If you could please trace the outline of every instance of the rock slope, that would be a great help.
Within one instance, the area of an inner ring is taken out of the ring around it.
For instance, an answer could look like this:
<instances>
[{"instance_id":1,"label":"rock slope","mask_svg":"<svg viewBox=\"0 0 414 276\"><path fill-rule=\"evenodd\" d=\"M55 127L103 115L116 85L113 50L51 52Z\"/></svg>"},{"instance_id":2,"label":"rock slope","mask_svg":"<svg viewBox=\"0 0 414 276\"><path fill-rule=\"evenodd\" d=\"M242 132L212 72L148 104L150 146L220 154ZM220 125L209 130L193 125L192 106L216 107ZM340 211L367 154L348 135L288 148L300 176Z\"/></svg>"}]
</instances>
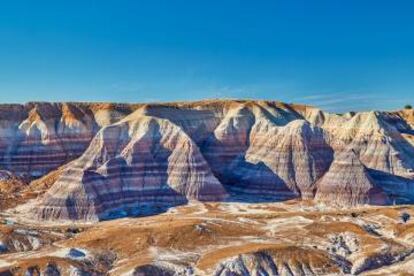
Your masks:
<instances>
[{"instance_id":1,"label":"rock slope","mask_svg":"<svg viewBox=\"0 0 414 276\"><path fill-rule=\"evenodd\" d=\"M348 113L341 115L327 113L313 107L269 101L212 100L208 101L155 104L32 103L22 105L0 105L0 169L8 171L17 177L34 181L28 187L47 187L45 194L21 207L30 214L43 219L74 219L95 220L127 215L139 215L162 211L166 208L193 200L231 200L242 195L256 201L263 196L271 196L276 201L297 198L347 205L363 204L410 203L414 201L414 135L412 115L409 111Z\"/></svg>"},{"instance_id":2,"label":"rock slope","mask_svg":"<svg viewBox=\"0 0 414 276\"><path fill-rule=\"evenodd\" d=\"M218 201L225 199L226 193L220 182L215 178L197 146L180 128L169 121L153 117L138 115L134 113L117 123L104 128L97 134L84 154L65 168L50 190L35 204L35 212L40 218L65 219L79 219L94 220L116 216L128 215L145 214L152 211L154 205L157 208L168 207L184 203L192 199Z\"/></svg>"},{"instance_id":3,"label":"rock slope","mask_svg":"<svg viewBox=\"0 0 414 276\"><path fill-rule=\"evenodd\" d=\"M322 251L296 248L292 247L265 250L246 254L242 254L224 261L218 265L214 274L215 276L238 275L336 275L344 273L349 273L349 268L350 264L343 260L343 267L336 265L341 262L329 258L331 257Z\"/></svg>"},{"instance_id":4,"label":"rock slope","mask_svg":"<svg viewBox=\"0 0 414 276\"><path fill-rule=\"evenodd\" d=\"M314 199L333 205L356 205L369 203L374 204L387 204L387 197L380 189L376 187L375 183L369 174L366 168L358 158L353 149L340 153L334 160L328 171L317 183L317 193Z\"/></svg>"}]
</instances>

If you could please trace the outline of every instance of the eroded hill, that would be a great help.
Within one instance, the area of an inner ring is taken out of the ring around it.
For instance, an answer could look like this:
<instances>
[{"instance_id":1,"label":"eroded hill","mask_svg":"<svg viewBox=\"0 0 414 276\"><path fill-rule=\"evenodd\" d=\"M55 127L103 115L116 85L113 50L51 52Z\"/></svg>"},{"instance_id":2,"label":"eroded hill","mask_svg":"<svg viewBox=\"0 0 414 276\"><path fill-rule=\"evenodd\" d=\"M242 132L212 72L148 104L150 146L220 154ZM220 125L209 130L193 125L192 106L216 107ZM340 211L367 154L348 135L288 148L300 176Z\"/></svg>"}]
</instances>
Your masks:
<instances>
[{"instance_id":1,"label":"eroded hill","mask_svg":"<svg viewBox=\"0 0 414 276\"><path fill-rule=\"evenodd\" d=\"M0 215L4 220L0 234L0 267L9 273L35 275L39 273L82 274L189 275L316 275L375 273L408 271L412 264L411 223L401 219L402 214L411 214L412 208L404 204L414 203L414 112L410 110L391 112L374 111L339 115L327 113L313 107L269 101L210 100L209 101L153 104L33 103L22 105L0 105Z\"/></svg>"}]
</instances>

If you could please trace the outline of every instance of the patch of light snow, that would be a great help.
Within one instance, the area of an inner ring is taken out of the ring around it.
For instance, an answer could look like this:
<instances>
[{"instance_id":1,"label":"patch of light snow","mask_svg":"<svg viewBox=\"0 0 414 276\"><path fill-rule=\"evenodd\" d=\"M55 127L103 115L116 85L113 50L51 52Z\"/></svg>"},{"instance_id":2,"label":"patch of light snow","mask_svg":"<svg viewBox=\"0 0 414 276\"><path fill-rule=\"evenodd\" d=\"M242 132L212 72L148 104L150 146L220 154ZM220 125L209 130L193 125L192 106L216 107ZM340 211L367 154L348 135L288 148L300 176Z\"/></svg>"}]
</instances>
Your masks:
<instances>
[{"instance_id":1,"label":"patch of light snow","mask_svg":"<svg viewBox=\"0 0 414 276\"><path fill-rule=\"evenodd\" d=\"M11 265L12 264L4 260L2 260L0 258L0 268L5 267L7 267Z\"/></svg>"},{"instance_id":2,"label":"patch of light snow","mask_svg":"<svg viewBox=\"0 0 414 276\"><path fill-rule=\"evenodd\" d=\"M292 216L294 217L284 218L272 219L267 221L267 225L262 228L273 233L277 232L277 230L289 228L293 227L304 226L313 223L313 220L308 219L301 216Z\"/></svg>"},{"instance_id":3,"label":"patch of light snow","mask_svg":"<svg viewBox=\"0 0 414 276\"><path fill-rule=\"evenodd\" d=\"M49 255L60 257L63 258L68 258L77 260L87 258L89 254L89 253L87 250L78 248L63 248L61 249L56 251Z\"/></svg>"}]
</instances>

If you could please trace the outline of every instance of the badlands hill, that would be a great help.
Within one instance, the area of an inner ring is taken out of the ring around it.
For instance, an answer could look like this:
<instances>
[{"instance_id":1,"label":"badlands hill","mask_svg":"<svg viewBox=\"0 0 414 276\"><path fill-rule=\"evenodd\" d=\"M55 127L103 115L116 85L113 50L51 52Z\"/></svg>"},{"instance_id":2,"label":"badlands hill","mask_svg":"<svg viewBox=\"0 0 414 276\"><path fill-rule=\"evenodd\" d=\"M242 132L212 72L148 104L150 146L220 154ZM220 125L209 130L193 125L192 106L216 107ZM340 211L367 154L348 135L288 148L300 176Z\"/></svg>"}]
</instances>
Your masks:
<instances>
[{"instance_id":1,"label":"badlands hill","mask_svg":"<svg viewBox=\"0 0 414 276\"><path fill-rule=\"evenodd\" d=\"M220 276L279 275L414 275L414 206L414 168L414 111L346 113L341 115L327 113L313 107L267 101L212 100L208 101L154 104L30 103L23 105L0 105L0 275L135 275L139 276L214 275Z\"/></svg>"},{"instance_id":2,"label":"badlands hill","mask_svg":"<svg viewBox=\"0 0 414 276\"><path fill-rule=\"evenodd\" d=\"M327 113L313 107L269 101L223 100L153 104L35 103L20 105L0 105L0 207L36 220L75 220L94 221L118 217L162 212L173 206L185 204L190 201L257 201L265 197L273 202L294 199L310 200L323 205L353 206L365 204L384 205L414 202L414 111L349 113L341 115Z\"/></svg>"}]
</instances>

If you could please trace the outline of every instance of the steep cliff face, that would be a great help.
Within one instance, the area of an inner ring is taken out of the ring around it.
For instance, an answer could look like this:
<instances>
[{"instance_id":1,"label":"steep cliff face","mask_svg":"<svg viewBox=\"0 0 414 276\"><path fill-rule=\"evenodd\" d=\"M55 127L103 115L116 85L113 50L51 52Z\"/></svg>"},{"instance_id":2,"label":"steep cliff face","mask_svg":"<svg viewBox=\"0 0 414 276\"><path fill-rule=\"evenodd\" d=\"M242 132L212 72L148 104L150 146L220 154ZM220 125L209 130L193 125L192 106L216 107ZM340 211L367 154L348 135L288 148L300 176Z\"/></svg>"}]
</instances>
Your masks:
<instances>
[{"instance_id":1,"label":"steep cliff face","mask_svg":"<svg viewBox=\"0 0 414 276\"><path fill-rule=\"evenodd\" d=\"M142 104L135 105L76 103L31 103L24 105L0 105L0 169L6 170L18 177L34 181L29 187L44 187L50 190L28 206L37 216L47 219L99 219L128 214L143 214L154 208L162 210L169 206L185 203L189 200L221 200L228 194L243 194L257 199L271 194L276 201L293 198L314 199L328 203L334 200L343 204L377 203L378 195L387 202L414 202L414 134L410 112L367 112L338 115L326 113L318 109L301 105L291 105L270 101L214 100L188 103Z\"/></svg>"},{"instance_id":2,"label":"steep cliff face","mask_svg":"<svg viewBox=\"0 0 414 276\"><path fill-rule=\"evenodd\" d=\"M343 128L336 130L337 137L353 147L358 153L362 162L369 168L391 174L402 176L406 176L414 165L412 157L414 153L413 148L405 142L397 128L397 125L393 125L389 123L389 116L375 112L361 113L356 115L344 124Z\"/></svg>"},{"instance_id":3,"label":"steep cliff face","mask_svg":"<svg viewBox=\"0 0 414 276\"><path fill-rule=\"evenodd\" d=\"M206 157L217 177L232 188L245 193L266 194L273 194L283 199L301 196L305 198L313 197L313 182L329 167L332 153L325 140L323 130L317 127L313 127L294 111L283 106L261 103L241 104L230 110L206 142L203 148Z\"/></svg>"},{"instance_id":4,"label":"steep cliff face","mask_svg":"<svg viewBox=\"0 0 414 276\"><path fill-rule=\"evenodd\" d=\"M315 188L314 184L328 168L332 160L332 150L327 144L325 135L323 130L317 127L310 125L310 123L301 119L293 121L282 127L270 128L266 131L266 135L255 137L246 155L246 159L253 163L257 163L261 162L267 166L288 188L290 190L306 199L313 198Z\"/></svg>"},{"instance_id":5,"label":"steep cliff face","mask_svg":"<svg viewBox=\"0 0 414 276\"><path fill-rule=\"evenodd\" d=\"M0 107L0 167L8 170L19 176L35 178L42 176L48 172L79 156L83 153L102 124L99 120L102 115L94 112L90 105L86 104L56 103L29 103L25 105L6 105ZM113 107L115 113L120 107ZM111 117L112 113L107 116Z\"/></svg>"}]
</instances>

